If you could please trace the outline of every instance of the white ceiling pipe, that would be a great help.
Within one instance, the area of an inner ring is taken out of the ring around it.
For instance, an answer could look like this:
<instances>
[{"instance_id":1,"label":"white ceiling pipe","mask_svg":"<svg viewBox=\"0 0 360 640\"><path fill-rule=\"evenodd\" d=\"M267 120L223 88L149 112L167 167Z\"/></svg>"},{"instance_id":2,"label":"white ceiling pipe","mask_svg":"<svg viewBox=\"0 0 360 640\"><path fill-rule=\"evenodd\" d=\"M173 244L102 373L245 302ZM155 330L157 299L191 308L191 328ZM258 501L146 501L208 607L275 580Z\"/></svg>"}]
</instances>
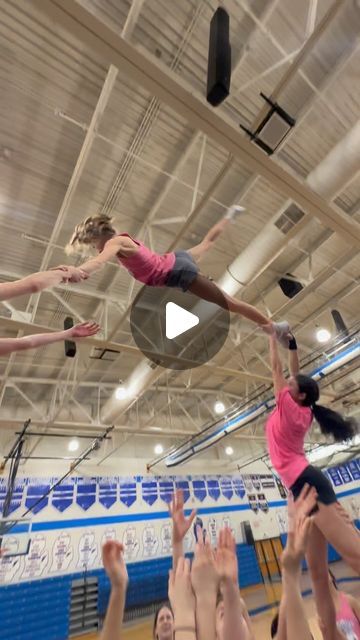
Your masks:
<instances>
[{"instance_id":1,"label":"white ceiling pipe","mask_svg":"<svg viewBox=\"0 0 360 640\"><path fill-rule=\"evenodd\" d=\"M360 163L360 120L348 132L308 176L306 182L309 187L327 200L331 200L352 177L359 171ZM289 199L280 212L276 213L255 238L233 262L228 268L227 272L218 281L219 286L230 295L234 295L245 285L255 278L263 267L279 249L282 245L284 240L284 233L274 225L280 214L287 209L291 202Z\"/></svg>"}]
</instances>

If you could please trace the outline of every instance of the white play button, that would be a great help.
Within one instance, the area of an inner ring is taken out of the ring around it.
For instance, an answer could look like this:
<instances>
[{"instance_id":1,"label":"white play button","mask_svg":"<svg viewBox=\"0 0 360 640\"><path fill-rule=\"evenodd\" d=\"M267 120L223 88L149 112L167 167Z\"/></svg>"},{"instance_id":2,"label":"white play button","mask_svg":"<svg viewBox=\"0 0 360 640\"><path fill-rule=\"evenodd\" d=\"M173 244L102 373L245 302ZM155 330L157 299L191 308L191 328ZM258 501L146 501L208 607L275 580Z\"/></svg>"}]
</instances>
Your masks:
<instances>
[{"instance_id":1,"label":"white play button","mask_svg":"<svg viewBox=\"0 0 360 640\"><path fill-rule=\"evenodd\" d=\"M171 340L184 333L199 324L199 317L172 302L168 302L166 305L166 338Z\"/></svg>"},{"instance_id":2,"label":"white play button","mask_svg":"<svg viewBox=\"0 0 360 640\"><path fill-rule=\"evenodd\" d=\"M202 300L190 292L184 292L175 288L161 287L143 287L133 302L130 317L131 332L134 342L148 360L155 365L174 370L183 371L198 367L211 360L223 346L227 338L230 324L230 312L226 309Z\"/></svg>"}]
</instances>

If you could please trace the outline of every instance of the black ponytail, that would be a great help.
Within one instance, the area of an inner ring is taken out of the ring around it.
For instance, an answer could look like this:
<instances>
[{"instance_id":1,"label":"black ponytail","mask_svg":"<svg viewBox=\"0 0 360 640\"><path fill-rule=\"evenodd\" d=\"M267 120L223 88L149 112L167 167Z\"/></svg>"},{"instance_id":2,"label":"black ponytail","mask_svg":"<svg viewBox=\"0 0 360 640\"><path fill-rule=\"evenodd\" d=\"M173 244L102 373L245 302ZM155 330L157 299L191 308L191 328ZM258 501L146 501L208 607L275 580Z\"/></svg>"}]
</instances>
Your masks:
<instances>
[{"instance_id":1,"label":"black ponytail","mask_svg":"<svg viewBox=\"0 0 360 640\"><path fill-rule=\"evenodd\" d=\"M319 423L321 432L325 435L331 435L336 442L342 442L351 438L357 433L357 427L356 420L352 418L346 419L337 412L321 405L315 404L311 407L316 421Z\"/></svg>"},{"instance_id":2,"label":"black ponytail","mask_svg":"<svg viewBox=\"0 0 360 640\"><path fill-rule=\"evenodd\" d=\"M324 435L331 435L336 442L342 442L351 438L355 435L358 430L358 424L356 420L352 418L345 419L337 412L316 403L320 395L319 387L316 381L310 377L299 373L296 377L299 389L299 392L305 394L305 398L301 401L303 406L311 407L315 418L319 424L321 431Z\"/></svg>"}]
</instances>

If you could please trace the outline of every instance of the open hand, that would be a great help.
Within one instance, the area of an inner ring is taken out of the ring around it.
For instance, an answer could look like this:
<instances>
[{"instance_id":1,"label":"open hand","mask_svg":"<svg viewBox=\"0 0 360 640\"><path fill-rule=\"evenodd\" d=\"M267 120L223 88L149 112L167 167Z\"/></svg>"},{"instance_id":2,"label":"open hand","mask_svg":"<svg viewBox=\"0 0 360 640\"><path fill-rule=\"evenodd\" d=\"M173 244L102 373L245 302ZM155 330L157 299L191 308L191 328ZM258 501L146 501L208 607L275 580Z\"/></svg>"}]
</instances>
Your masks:
<instances>
[{"instance_id":1,"label":"open hand","mask_svg":"<svg viewBox=\"0 0 360 640\"><path fill-rule=\"evenodd\" d=\"M238 564L236 552L236 545L234 537L231 531L228 527L225 527L220 530L218 540L218 545L215 554L215 561L218 574L221 580L238 584Z\"/></svg>"},{"instance_id":2,"label":"open hand","mask_svg":"<svg viewBox=\"0 0 360 640\"><path fill-rule=\"evenodd\" d=\"M295 502L292 495L293 494L289 494L288 501L288 509L289 529L291 529L296 515L310 515L313 510L316 506L317 497L317 493L315 488L310 486L306 482Z\"/></svg>"},{"instance_id":3,"label":"open hand","mask_svg":"<svg viewBox=\"0 0 360 640\"><path fill-rule=\"evenodd\" d=\"M76 325L69 330L69 335L73 338L82 338L92 336L97 334L100 330L100 326L95 322L85 322Z\"/></svg>"},{"instance_id":4,"label":"open hand","mask_svg":"<svg viewBox=\"0 0 360 640\"><path fill-rule=\"evenodd\" d=\"M169 505L169 513L172 519L173 525L173 543L181 543L192 524L196 514L196 510L193 509L189 517L185 517L184 510L184 499L182 490L177 490L173 495L172 499Z\"/></svg>"},{"instance_id":5,"label":"open hand","mask_svg":"<svg viewBox=\"0 0 360 640\"><path fill-rule=\"evenodd\" d=\"M102 559L105 570L110 580L112 587L122 588L125 592L128 582L128 575L123 555L124 549L123 545L118 540L107 540L102 548Z\"/></svg>"},{"instance_id":6,"label":"open hand","mask_svg":"<svg viewBox=\"0 0 360 640\"><path fill-rule=\"evenodd\" d=\"M195 616L195 596L192 587L190 576L190 561L182 556L178 561L176 570L170 570L169 575L168 595L177 623L180 615L183 620L184 615L189 622L189 623L193 623Z\"/></svg>"},{"instance_id":7,"label":"open hand","mask_svg":"<svg viewBox=\"0 0 360 640\"><path fill-rule=\"evenodd\" d=\"M281 563L284 570L291 574L295 574L300 571L302 558L304 558L312 526L313 522L313 518L308 515L316 501L314 491L308 487L304 487L298 499L295 503L291 495L289 499L289 515L287 543L281 558Z\"/></svg>"},{"instance_id":8,"label":"open hand","mask_svg":"<svg viewBox=\"0 0 360 640\"><path fill-rule=\"evenodd\" d=\"M203 538L201 526L197 526L197 539L198 541L195 548L194 560L192 565L191 580L194 591L197 598L210 595L216 597L218 586L220 580L215 560L215 554L211 546L208 535L205 536L205 541Z\"/></svg>"}]
</instances>

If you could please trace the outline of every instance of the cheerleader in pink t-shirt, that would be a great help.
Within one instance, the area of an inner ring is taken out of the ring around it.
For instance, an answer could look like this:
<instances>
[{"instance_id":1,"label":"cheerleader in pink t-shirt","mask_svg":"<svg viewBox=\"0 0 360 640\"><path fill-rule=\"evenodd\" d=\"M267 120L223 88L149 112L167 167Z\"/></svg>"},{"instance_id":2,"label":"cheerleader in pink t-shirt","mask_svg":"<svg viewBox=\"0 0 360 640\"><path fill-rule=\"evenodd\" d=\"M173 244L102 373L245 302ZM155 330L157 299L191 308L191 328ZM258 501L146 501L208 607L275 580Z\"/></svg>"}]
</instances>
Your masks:
<instances>
[{"instance_id":1,"label":"cheerleader in pink t-shirt","mask_svg":"<svg viewBox=\"0 0 360 640\"><path fill-rule=\"evenodd\" d=\"M314 523L306 556L312 579L318 612L321 618L327 619L326 603L327 599L323 597L324 590L328 589L327 545L328 541L356 573L360 575L360 535L339 503L331 484L320 470L309 463L305 455L304 444L305 438L309 432L314 418L318 422L321 432L336 441L341 442L354 436L358 428L358 424L355 419L345 419L337 412L318 404L320 392L317 382L310 377L299 373L299 363L295 338L289 334L288 341L290 378L285 380L276 342L273 337L270 337L270 352L276 407L267 420L266 435L269 453L272 464L284 484L293 494L296 500L305 484L315 487L317 494L317 506L314 513Z\"/></svg>"},{"instance_id":2,"label":"cheerleader in pink t-shirt","mask_svg":"<svg viewBox=\"0 0 360 640\"><path fill-rule=\"evenodd\" d=\"M125 233L120 233L113 227L111 218L104 214L88 218L76 226L74 233L67 248L67 253L74 253L88 247L96 250L98 255L81 265L81 270L89 275L98 270L106 263L115 259L137 280L149 286L177 288L190 292L202 299L239 314L259 325L268 335L275 334L276 338L285 346L289 326L287 322L274 323L253 306L232 297L224 292L210 279L199 273L198 263L205 253L213 247L215 241L227 226L244 208L237 206L229 208L224 218L210 230L200 244L190 249L171 252L162 255L152 251L140 241Z\"/></svg>"}]
</instances>

